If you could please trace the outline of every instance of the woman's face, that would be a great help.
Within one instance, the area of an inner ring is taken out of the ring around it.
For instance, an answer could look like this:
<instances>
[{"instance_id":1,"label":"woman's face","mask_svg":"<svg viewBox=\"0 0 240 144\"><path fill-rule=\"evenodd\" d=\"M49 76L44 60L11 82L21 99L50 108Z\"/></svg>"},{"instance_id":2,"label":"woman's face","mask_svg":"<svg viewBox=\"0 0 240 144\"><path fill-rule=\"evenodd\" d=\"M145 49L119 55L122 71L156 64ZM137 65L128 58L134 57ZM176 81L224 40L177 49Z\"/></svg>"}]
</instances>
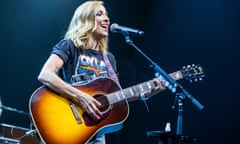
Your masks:
<instances>
[{"instance_id":1,"label":"woman's face","mask_svg":"<svg viewBox=\"0 0 240 144\"><path fill-rule=\"evenodd\" d=\"M110 21L105 8L102 5L98 10L95 16L95 19L96 29L93 33L96 37L97 38L103 38L108 36Z\"/></svg>"}]
</instances>

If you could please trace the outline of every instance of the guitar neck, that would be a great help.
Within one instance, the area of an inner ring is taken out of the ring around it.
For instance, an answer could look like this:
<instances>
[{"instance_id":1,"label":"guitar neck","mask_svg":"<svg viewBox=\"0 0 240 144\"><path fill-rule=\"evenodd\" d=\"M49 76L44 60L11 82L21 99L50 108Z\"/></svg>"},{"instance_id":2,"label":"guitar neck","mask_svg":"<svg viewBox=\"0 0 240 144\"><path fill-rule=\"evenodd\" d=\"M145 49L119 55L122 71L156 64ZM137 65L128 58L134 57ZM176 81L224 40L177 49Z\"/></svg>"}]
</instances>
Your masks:
<instances>
[{"instance_id":1,"label":"guitar neck","mask_svg":"<svg viewBox=\"0 0 240 144\"><path fill-rule=\"evenodd\" d=\"M110 104L113 104L123 100L133 101L135 100L139 100L141 95L144 95L144 97L148 97L152 96L153 93L157 91L157 93L158 93L166 89L165 87L159 85L156 81L156 79L153 79L133 86L108 94L107 97ZM183 75L181 71L175 71L177 72L170 73L169 76L175 80L178 80L183 79Z\"/></svg>"}]
</instances>

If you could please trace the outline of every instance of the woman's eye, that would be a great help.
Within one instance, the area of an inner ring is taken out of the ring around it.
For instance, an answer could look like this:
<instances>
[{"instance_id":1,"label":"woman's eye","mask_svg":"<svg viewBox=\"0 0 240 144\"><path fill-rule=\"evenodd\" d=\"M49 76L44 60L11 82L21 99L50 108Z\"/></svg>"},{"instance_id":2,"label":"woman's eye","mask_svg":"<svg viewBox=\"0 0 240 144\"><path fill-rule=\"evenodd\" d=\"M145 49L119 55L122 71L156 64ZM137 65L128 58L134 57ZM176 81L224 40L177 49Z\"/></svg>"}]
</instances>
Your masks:
<instances>
[{"instance_id":1,"label":"woman's eye","mask_svg":"<svg viewBox=\"0 0 240 144\"><path fill-rule=\"evenodd\" d=\"M103 14L100 10L100 12L98 12L97 11L96 16L101 16Z\"/></svg>"}]
</instances>

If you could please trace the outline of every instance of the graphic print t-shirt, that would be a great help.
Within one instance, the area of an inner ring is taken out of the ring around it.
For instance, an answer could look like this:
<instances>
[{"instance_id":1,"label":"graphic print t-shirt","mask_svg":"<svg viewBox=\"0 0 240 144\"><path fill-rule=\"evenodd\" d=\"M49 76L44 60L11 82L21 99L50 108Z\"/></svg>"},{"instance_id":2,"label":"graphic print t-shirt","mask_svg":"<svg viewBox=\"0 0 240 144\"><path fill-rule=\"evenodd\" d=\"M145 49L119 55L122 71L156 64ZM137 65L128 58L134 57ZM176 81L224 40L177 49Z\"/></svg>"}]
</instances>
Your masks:
<instances>
[{"instance_id":1,"label":"graphic print t-shirt","mask_svg":"<svg viewBox=\"0 0 240 144\"><path fill-rule=\"evenodd\" d=\"M53 54L57 54L64 62L64 64L62 68L58 73L61 78L65 81L69 83L74 83L89 79L90 78L104 76L109 76L108 73L106 65L103 58L102 52L91 49L86 50L78 49L74 46L73 42L69 39L67 40L62 40L54 46L52 52ZM111 64L115 71L116 73L116 62L114 56L109 52L107 55Z\"/></svg>"}]
</instances>

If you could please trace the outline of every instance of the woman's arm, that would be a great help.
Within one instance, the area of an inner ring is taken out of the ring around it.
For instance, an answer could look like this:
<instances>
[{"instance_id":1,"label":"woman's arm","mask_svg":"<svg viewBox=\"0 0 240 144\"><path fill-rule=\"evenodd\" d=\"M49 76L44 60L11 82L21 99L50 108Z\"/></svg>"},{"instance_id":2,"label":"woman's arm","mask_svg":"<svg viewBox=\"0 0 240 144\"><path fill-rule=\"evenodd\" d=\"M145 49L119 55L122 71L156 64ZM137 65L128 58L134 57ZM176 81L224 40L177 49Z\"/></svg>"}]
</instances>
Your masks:
<instances>
[{"instance_id":1,"label":"woman's arm","mask_svg":"<svg viewBox=\"0 0 240 144\"><path fill-rule=\"evenodd\" d=\"M47 60L42 68L40 73L38 77L38 80L48 87L66 97L67 98L71 99L78 102L83 109L91 116L96 119L99 119L102 114L99 110L98 107L102 106L101 105L99 102L92 97L85 93L73 87L62 80L56 73L63 65L64 63L62 59L57 55L56 54L52 54Z\"/></svg>"}]
</instances>

